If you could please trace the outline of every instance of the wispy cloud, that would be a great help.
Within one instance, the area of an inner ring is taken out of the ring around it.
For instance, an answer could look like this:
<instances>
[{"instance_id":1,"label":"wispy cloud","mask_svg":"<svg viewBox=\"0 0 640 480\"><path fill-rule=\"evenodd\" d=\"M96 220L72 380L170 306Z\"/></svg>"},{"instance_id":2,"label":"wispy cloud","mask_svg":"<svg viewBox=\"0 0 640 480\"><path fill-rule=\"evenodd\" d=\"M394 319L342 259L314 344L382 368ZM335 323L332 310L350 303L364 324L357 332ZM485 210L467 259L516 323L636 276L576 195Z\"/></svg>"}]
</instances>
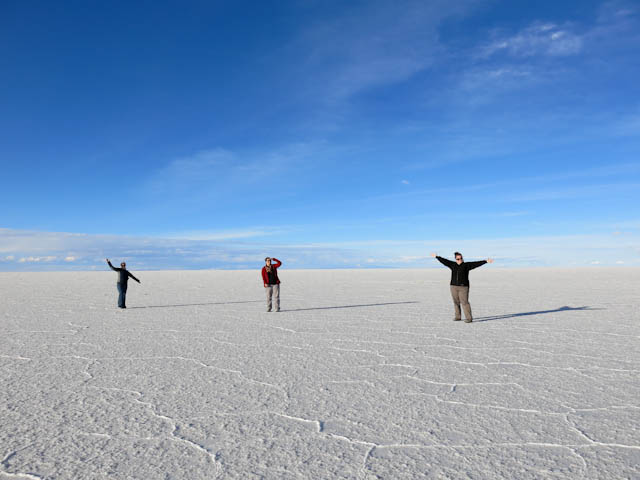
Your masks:
<instances>
[{"instance_id":1,"label":"wispy cloud","mask_svg":"<svg viewBox=\"0 0 640 480\"><path fill-rule=\"evenodd\" d=\"M522 65L502 63L500 64L483 64L469 68L459 74L455 88L455 103L469 107L478 107L492 103L497 96L506 94L550 81L550 76L548 72L537 69L529 65Z\"/></svg>"},{"instance_id":2,"label":"wispy cloud","mask_svg":"<svg viewBox=\"0 0 640 480\"><path fill-rule=\"evenodd\" d=\"M627 1L604 2L597 17L591 21L559 22L532 21L529 25L517 31L493 30L488 33L486 41L478 46L471 48L460 71L452 81L451 101L461 107L474 107L487 105L497 100L501 95L553 85L574 84L590 73L581 71L585 68L593 68L594 62L601 62L604 55L610 56L620 52L628 52L640 46L640 25L637 7ZM578 114L573 122L584 122Z\"/></svg>"},{"instance_id":3,"label":"wispy cloud","mask_svg":"<svg viewBox=\"0 0 640 480\"><path fill-rule=\"evenodd\" d=\"M633 178L640 173L640 163L624 163L565 171L548 172L544 174L531 176L509 178L504 180L461 185L455 188L460 192L473 192L490 191L493 198L511 201L516 200L528 201L575 197L589 195L602 194L608 191L616 192L632 190L638 187L638 183L630 182L604 183L584 185L574 184L571 188L567 188L562 182L579 179L601 179L613 177ZM437 188L418 189L378 195L367 197L367 200L386 200L417 197L439 196L450 191L450 187L435 187ZM504 192L504 186L517 187L520 192L516 195L495 195L495 191Z\"/></svg>"},{"instance_id":4,"label":"wispy cloud","mask_svg":"<svg viewBox=\"0 0 640 480\"><path fill-rule=\"evenodd\" d=\"M260 238L282 232L284 228L280 227L275 228L271 227L261 227L247 230L202 231L188 231L164 235L164 238L200 241L219 241L245 239L260 237Z\"/></svg>"},{"instance_id":5,"label":"wispy cloud","mask_svg":"<svg viewBox=\"0 0 640 480\"><path fill-rule=\"evenodd\" d=\"M498 53L504 53L516 57L529 57L537 55L562 56L578 54L583 49L583 40L581 35L573 31L571 25L558 25L551 23L535 23L513 35L507 36L500 36L487 45L481 48L477 55L481 58L487 58Z\"/></svg>"},{"instance_id":6,"label":"wispy cloud","mask_svg":"<svg viewBox=\"0 0 640 480\"><path fill-rule=\"evenodd\" d=\"M599 9L597 21L598 25L597 34L604 33L609 37L612 32L621 33L634 33L637 39L639 34L637 31L633 32L640 17L640 11L637 2L625 0L611 0L603 3Z\"/></svg>"},{"instance_id":7,"label":"wispy cloud","mask_svg":"<svg viewBox=\"0 0 640 480\"><path fill-rule=\"evenodd\" d=\"M568 187L534 190L521 194L506 197L506 200L518 202L530 202L556 200L562 199L586 197L591 197L596 198L602 195L610 195L638 191L640 188L640 183L618 182L620 183L589 185L585 185L572 187Z\"/></svg>"},{"instance_id":8,"label":"wispy cloud","mask_svg":"<svg viewBox=\"0 0 640 480\"><path fill-rule=\"evenodd\" d=\"M518 217L525 216L530 214L530 212L526 211L510 211L506 212L499 212L494 214L494 216L501 217Z\"/></svg>"},{"instance_id":9,"label":"wispy cloud","mask_svg":"<svg viewBox=\"0 0 640 480\"><path fill-rule=\"evenodd\" d=\"M464 14L476 2L467 0L459 2L402 0L397 2L376 1L346 4L339 17L322 17L306 28L289 48L298 55L303 52L300 70L305 72L307 91L322 92L322 98L329 101L344 100L350 96L368 89L403 81L428 68L442 51L439 40L438 27L443 20L451 16Z\"/></svg>"},{"instance_id":10,"label":"wispy cloud","mask_svg":"<svg viewBox=\"0 0 640 480\"><path fill-rule=\"evenodd\" d=\"M430 253L435 252L443 256L452 256L454 251L460 251L464 253L467 260L491 257L497 260L496 266L520 267L533 266L588 266L596 257L602 265L621 265L617 261L621 255L628 259L625 265L640 266L639 234L625 239L611 235L593 234L589 235L551 235L493 238L441 239L426 239L422 241L392 241L378 240L374 241L316 244L316 248L328 247L335 248L348 248L360 253L359 259L375 258L378 266L433 266ZM361 266L366 263L360 259Z\"/></svg>"},{"instance_id":11,"label":"wispy cloud","mask_svg":"<svg viewBox=\"0 0 640 480\"><path fill-rule=\"evenodd\" d=\"M145 192L160 196L167 195L177 195L189 197L223 197L230 191L251 191L258 184L264 184L284 172L290 174L301 168L305 168L311 156L327 152L320 141L313 143L296 143L269 150L237 152L219 148L215 148L198 152L192 155L175 159L153 172L144 185Z\"/></svg>"}]
</instances>

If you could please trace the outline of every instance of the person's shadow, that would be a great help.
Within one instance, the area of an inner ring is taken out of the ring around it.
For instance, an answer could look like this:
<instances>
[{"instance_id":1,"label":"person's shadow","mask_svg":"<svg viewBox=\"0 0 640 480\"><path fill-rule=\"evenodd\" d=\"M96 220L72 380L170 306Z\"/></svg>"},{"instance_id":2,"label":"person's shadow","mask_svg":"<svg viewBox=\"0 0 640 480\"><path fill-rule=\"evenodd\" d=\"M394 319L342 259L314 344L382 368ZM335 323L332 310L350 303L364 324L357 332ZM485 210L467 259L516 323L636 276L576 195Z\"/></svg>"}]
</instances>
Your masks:
<instances>
[{"instance_id":1,"label":"person's shadow","mask_svg":"<svg viewBox=\"0 0 640 480\"><path fill-rule=\"evenodd\" d=\"M304 311L319 310L340 309L353 308L370 307L391 305L410 304L420 303L416 301L404 301L402 302L389 302L383 303L365 304L347 305L337 306L315 307L307 308L289 309L284 309L280 312L289 312Z\"/></svg>"},{"instance_id":2,"label":"person's shadow","mask_svg":"<svg viewBox=\"0 0 640 480\"><path fill-rule=\"evenodd\" d=\"M138 306L132 307L127 307L130 309L155 308L166 308L177 307L200 306L219 305L236 304L255 303L259 303L264 302L261 300L256 300L252 301L240 301L220 302L198 303L179 304L159 305Z\"/></svg>"},{"instance_id":3,"label":"person's shadow","mask_svg":"<svg viewBox=\"0 0 640 480\"><path fill-rule=\"evenodd\" d=\"M593 308L588 306L576 307L563 306L556 309L527 312L526 312L482 317L478 317L473 319L474 323L476 322L480 322L505 319L537 315L569 311L603 310L600 308Z\"/></svg>"}]
</instances>

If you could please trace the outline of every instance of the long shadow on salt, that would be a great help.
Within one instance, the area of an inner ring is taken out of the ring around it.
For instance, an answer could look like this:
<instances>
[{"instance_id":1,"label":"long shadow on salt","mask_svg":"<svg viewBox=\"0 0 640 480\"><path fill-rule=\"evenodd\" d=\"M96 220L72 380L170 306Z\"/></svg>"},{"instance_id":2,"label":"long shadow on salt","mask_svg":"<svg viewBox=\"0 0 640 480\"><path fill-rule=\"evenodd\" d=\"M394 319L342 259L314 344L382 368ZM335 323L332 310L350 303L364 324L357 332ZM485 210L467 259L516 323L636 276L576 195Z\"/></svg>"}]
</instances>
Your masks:
<instances>
[{"instance_id":1,"label":"long shadow on salt","mask_svg":"<svg viewBox=\"0 0 640 480\"><path fill-rule=\"evenodd\" d=\"M393 302L370 304L347 305L339 306L318 307L306 308L294 309L280 310L284 312L307 311L314 310L339 309L350 308L371 307L378 306L394 305L405 304L415 304L421 302L415 301L406 301L404 302Z\"/></svg>"},{"instance_id":2,"label":"long shadow on salt","mask_svg":"<svg viewBox=\"0 0 640 480\"><path fill-rule=\"evenodd\" d=\"M605 310L601 308L593 308L588 306L576 307L563 306L559 308L550 310L537 311L516 313L483 317L474 318L473 322L480 322L505 319L514 318L525 316L539 315L544 314L554 313L568 311L582 311Z\"/></svg>"},{"instance_id":3,"label":"long shadow on salt","mask_svg":"<svg viewBox=\"0 0 640 480\"><path fill-rule=\"evenodd\" d=\"M263 303L263 300L254 300L252 301L242 301L220 302L198 303L180 304L160 305L138 306L132 307L128 307L128 309L156 308L167 308L178 307L197 306L218 305L235 304L258 303Z\"/></svg>"}]
</instances>

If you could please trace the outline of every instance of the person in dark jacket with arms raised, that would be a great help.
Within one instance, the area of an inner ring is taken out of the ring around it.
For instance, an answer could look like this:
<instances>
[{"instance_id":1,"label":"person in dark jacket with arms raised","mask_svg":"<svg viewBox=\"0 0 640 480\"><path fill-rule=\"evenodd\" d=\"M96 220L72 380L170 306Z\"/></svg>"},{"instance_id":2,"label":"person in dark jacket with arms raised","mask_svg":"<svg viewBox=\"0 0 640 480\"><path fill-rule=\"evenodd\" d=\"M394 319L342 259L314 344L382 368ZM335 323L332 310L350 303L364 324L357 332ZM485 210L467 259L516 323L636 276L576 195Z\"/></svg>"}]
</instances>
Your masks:
<instances>
[{"instance_id":1,"label":"person in dark jacket with arms raised","mask_svg":"<svg viewBox=\"0 0 640 480\"><path fill-rule=\"evenodd\" d=\"M488 263L493 263L493 259L489 258L486 260L471 262L464 262L462 254L455 251L455 262L432 253L431 256L435 258L441 263L451 269L451 274L450 289L454 305L455 313L454 321L459 321L462 319L461 314L461 304L465 314L465 323L472 323L472 314L470 305L468 301L470 283L469 282L469 271Z\"/></svg>"},{"instance_id":2,"label":"person in dark jacket with arms raised","mask_svg":"<svg viewBox=\"0 0 640 480\"><path fill-rule=\"evenodd\" d=\"M126 295L129 277L133 278L136 282L141 283L133 274L126 269L126 263L124 262L121 263L119 268L114 267L111 263L109 259L106 260L110 268L118 273L118 277L117 288L119 293L118 302L118 307L124 309L126 308Z\"/></svg>"},{"instance_id":3,"label":"person in dark jacket with arms raised","mask_svg":"<svg viewBox=\"0 0 640 480\"><path fill-rule=\"evenodd\" d=\"M277 270L282 264L278 259L267 257L265 260L265 265L262 269L261 273L264 286L267 296L267 312L271 312L272 308L272 298L275 294L275 311L280 312L280 281L278 277Z\"/></svg>"}]
</instances>

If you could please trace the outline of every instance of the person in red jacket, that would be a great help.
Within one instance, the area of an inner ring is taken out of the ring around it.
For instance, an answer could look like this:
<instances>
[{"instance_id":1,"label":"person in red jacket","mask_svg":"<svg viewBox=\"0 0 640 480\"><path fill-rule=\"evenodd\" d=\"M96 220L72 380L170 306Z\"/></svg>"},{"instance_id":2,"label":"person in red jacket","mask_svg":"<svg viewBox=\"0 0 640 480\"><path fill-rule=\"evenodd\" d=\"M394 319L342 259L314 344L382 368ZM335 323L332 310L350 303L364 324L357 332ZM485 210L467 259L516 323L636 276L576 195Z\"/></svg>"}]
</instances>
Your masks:
<instances>
[{"instance_id":1,"label":"person in red jacket","mask_svg":"<svg viewBox=\"0 0 640 480\"><path fill-rule=\"evenodd\" d=\"M275 293L275 311L280 312L280 282L278 277L277 270L282 264L278 259L267 257L265 260L265 265L262 269L262 277L265 290L266 288L267 298L267 312L271 312L272 308L272 298Z\"/></svg>"}]
</instances>

